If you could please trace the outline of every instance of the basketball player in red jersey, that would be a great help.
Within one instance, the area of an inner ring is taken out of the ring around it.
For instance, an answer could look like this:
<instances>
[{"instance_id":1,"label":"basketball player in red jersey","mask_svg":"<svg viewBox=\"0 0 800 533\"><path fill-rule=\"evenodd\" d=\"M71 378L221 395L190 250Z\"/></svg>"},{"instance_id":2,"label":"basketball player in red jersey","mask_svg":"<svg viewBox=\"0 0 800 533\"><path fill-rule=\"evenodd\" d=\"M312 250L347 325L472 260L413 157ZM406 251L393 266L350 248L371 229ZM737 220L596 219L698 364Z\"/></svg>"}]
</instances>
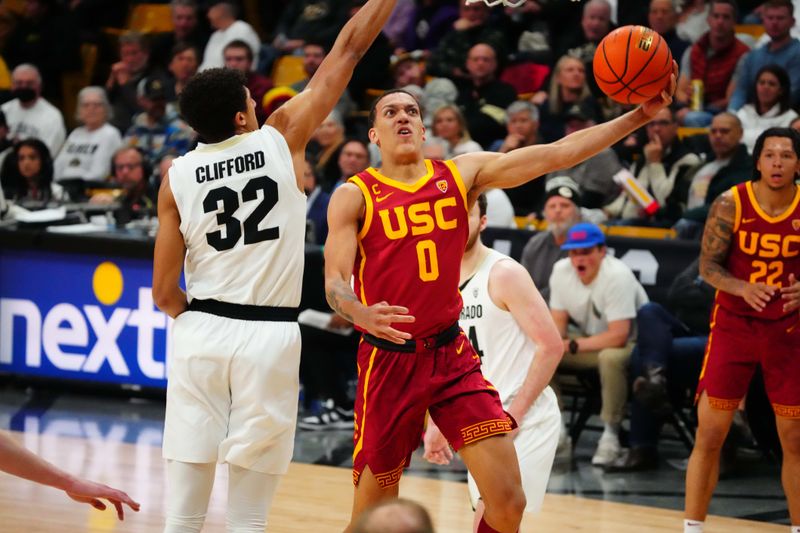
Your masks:
<instances>
[{"instance_id":1,"label":"basketball player in red jersey","mask_svg":"<svg viewBox=\"0 0 800 533\"><path fill-rule=\"evenodd\" d=\"M478 532L517 532L525 504L513 442L507 435L517 424L502 408L497 392L480 373L480 359L457 324L462 304L458 290L460 265L468 235L468 212L480 193L490 188L514 187L556 169L569 167L594 155L639 128L672 101L674 76L669 90L627 114L612 121L577 132L553 144L528 146L505 154L481 152L462 155L451 161L425 160L422 155L424 129L417 100L404 90L389 91L375 102L370 117L369 139L381 149L382 168L364 170L335 191L329 206L329 234L325 249L326 296L330 306L364 333L358 352L359 377L355 413L353 476L355 495L352 518L377 501L397 496L399 479L422 435L426 410L461 457L474 477L486 508ZM355 289L349 282L355 276Z\"/></svg>"},{"instance_id":2,"label":"basketball player in red jersey","mask_svg":"<svg viewBox=\"0 0 800 533\"><path fill-rule=\"evenodd\" d=\"M761 365L766 389L774 410L783 453L782 482L788 500L793 533L800 533L800 370L800 284L797 280L800 275L800 191L795 181L800 175L800 136L789 128L771 128L762 133L754 146L755 180L737 185L719 197L712 206L703 237L700 270L704 279L718 290L705 359L698 387L698 426L695 445L689 461L687 475L684 532L701 533L712 494L718 479L720 451L738 405L746 393L756 365Z\"/></svg>"}]
</instances>

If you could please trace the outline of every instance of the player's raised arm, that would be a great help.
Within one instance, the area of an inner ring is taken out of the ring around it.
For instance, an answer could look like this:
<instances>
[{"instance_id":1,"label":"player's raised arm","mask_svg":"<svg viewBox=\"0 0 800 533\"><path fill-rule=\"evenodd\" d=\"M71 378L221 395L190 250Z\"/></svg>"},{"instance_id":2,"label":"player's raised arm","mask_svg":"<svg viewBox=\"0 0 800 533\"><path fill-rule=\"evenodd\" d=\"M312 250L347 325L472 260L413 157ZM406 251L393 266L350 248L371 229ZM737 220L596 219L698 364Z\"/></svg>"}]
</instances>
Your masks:
<instances>
[{"instance_id":1,"label":"player's raised arm","mask_svg":"<svg viewBox=\"0 0 800 533\"><path fill-rule=\"evenodd\" d=\"M394 8L397 0L369 0L345 25L339 34L330 52L326 57L303 91L291 99L268 118L267 123L282 132L293 155L303 151L312 134L332 110L344 91L352 76L353 69L374 41Z\"/></svg>"},{"instance_id":2,"label":"player's raised arm","mask_svg":"<svg viewBox=\"0 0 800 533\"><path fill-rule=\"evenodd\" d=\"M725 266L729 252L736 222L736 209L733 193L729 190L718 197L713 203L705 225L700 256L700 273L704 280L716 289L736 296L740 296L753 308L760 311L766 306L776 289L763 283L750 283L733 275Z\"/></svg>"},{"instance_id":3,"label":"player's raised arm","mask_svg":"<svg viewBox=\"0 0 800 533\"><path fill-rule=\"evenodd\" d=\"M382 302L367 306L361 303L351 287L350 281L356 256L358 227L365 203L361 191L353 184L347 183L336 189L329 204L328 211L329 232L324 249L326 299L333 310L346 319L364 329L374 336L400 344L411 338L410 334L394 329L391 324L401 322L413 322L413 317L409 316L407 308Z\"/></svg>"},{"instance_id":4,"label":"player's raised arm","mask_svg":"<svg viewBox=\"0 0 800 533\"><path fill-rule=\"evenodd\" d=\"M635 109L613 120L578 131L550 144L534 145L514 150L505 154L491 154L483 152L462 155L454 159L460 170L467 186L474 196L490 188L507 188L514 187L553 171L574 166L621 140L648 122L662 109L671 104L676 85L674 73L671 77L670 87L654 98ZM673 66L677 73L677 65Z\"/></svg>"}]
</instances>

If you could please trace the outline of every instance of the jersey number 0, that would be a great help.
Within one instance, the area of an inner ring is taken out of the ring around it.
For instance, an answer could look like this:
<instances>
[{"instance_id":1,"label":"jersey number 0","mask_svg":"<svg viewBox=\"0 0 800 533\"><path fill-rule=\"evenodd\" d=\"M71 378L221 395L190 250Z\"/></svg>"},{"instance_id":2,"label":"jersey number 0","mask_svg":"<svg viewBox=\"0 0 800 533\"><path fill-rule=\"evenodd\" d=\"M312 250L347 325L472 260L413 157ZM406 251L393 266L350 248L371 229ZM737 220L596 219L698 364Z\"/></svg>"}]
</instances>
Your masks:
<instances>
[{"instance_id":1,"label":"jersey number 0","mask_svg":"<svg viewBox=\"0 0 800 533\"><path fill-rule=\"evenodd\" d=\"M246 245L268 240L274 240L279 238L279 227L259 229L259 224L274 207L278 201L278 187L275 181L266 176L261 176L249 180L241 192L242 202L248 202L258 199L258 191L263 191L263 198L250 215L242 222L233 216L240 205L239 196L237 192L226 186L210 190L203 200L204 213L216 212L217 223L225 229L223 237L222 228L206 234L208 244L218 251L233 249L244 232L244 244ZM219 211L220 202L223 210Z\"/></svg>"}]
</instances>

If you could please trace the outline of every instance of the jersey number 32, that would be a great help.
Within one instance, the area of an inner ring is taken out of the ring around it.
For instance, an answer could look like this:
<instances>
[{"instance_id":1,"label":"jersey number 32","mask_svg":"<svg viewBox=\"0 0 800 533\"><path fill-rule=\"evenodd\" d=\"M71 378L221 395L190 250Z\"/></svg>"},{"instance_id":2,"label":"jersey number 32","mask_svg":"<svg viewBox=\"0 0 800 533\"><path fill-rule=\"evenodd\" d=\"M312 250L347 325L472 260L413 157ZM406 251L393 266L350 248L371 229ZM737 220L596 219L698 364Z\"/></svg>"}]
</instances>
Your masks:
<instances>
[{"instance_id":1,"label":"jersey number 32","mask_svg":"<svg viewBox=\"0 0 800 533\"><path fill-rule=\"evenodd\" d=\"M270 240L279 239L279 227L259 229L259 225L269 212L274 208L278 201L278 187L275 181L266 176L249 179L241 194L242 202L250 202L258 199L258 191L263 191L263 198L250 215L242 222L233 215L240 206L239 193L226 186L213 189L208 192L203 201L203 208L205 213L217 212L216 217L218 225L224 227L224 237L222 229L207 233L206 238L209 245L219 251L233 249L244 233L244 245ZM219 210L221 202L223 209Z\"/></svg>"}]
</instances>

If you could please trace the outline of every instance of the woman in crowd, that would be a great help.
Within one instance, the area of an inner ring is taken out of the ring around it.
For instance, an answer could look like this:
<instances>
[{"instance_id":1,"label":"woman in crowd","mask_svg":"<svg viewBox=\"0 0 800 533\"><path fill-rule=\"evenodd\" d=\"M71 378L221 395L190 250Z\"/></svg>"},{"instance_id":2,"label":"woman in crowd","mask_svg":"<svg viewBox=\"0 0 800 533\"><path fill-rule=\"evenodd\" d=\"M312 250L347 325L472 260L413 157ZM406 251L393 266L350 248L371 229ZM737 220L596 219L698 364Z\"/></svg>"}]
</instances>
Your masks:
<instances>
[{"instance_id":1,"label":"woman in crowd","mask_svg":"<svg viewBox=\"0 0 800 533\"><path fill-rule=\"evenodd\" d=\"M565 127L567 112L574 106L578 106L583 110L583 114L596 123L601 122L603 118L602 110L599 104L591 94L586 78L585 65L580 59L569 56L562 56L556 64L551 79L548 93L539 92L534 95L532 102L540 106L540 131L544 142L553 142L563 137L565 133Z\"/></svg>"},{"instance_id":2,"label":"woman in crowd","mask_svg":"<svg viewBox=\"0 0 800 533\"><path fill-rule=\"evenodd\" d=\"M56 181L72 179L100 182L105 181L110 174L111 156L122 144L120 132L108 122L111 117L111 107L104 89L98 86L90 86L82 89L78 95L77 118L82 125L71 132L55 160L54 169Z\"/></svg>"},{"instance_id":3,"label":"woman in crowd","mask_svg":"<svg viewBox=\"0 0 800 533\"><path fill-rule=\"evenodd\" d=\"M51 201L60 197L61 188L53 184L53 162L47 147L40 139L30 138L19 142L4 161L2 172L0 172L3 190L6 198L25 207L42 207Z\"/></svg>"},{"instance_id":4,"label":"woman in crowd","mask_svg":"<svg viewBox=\"0 0 800 533\"><path fill-rule=\"evenodd\" d=\"M747 103L736 113L743 126L743 137L742 142L747 146L748 152L752 153L757 137L766 129L773 127L788 127L798 115L791 107L791 90L790 79L785 69L777 65L773 64L762 67L758 72L754 84L751 88Z\"/></svg>"},{"instance_id":5,"label":"woman in crowd","mask_svg":"<svg viewBox=\"0 0 800 533\"><path fill-rule=\"evenodd\" d=\"M448 104L440 107L435 111L433 119L433 135L445 139L450 145L450 158L463 154L482 150L481 146L476 142L472 140L468 132L465 119L457 106Z\"/></svg>"}]
</instances>

